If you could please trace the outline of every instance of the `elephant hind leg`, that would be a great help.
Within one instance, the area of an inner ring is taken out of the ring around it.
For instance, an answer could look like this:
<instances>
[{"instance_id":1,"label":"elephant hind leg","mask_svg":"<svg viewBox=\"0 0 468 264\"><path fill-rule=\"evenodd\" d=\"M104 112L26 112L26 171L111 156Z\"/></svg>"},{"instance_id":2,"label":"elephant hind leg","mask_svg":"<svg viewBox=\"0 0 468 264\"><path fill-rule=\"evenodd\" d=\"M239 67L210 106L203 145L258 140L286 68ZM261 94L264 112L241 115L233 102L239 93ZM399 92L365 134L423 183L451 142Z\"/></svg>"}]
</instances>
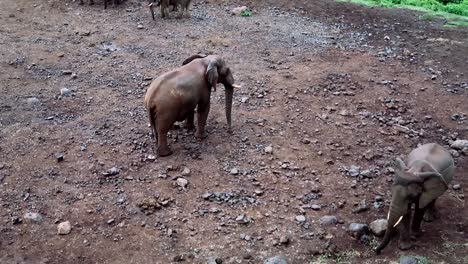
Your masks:
<instances>
[{"instance_id":1,"label":"elephant hind leg","mask_svg":"<svg viewBox=\"0 0 468 264\"><path fill-rule=\"evenodd\" d=\"M158 142L158 135L157 133L155 120L156 118L155 113L155 109L153 108L152 107L149 111L148 115L150 123L152 134L152 135L156 142L156 145Z\"/></svg>"},{"instance_id":2,"label":"elephant hind leg","mask_svg":"<svg viewBox=\"0 0 468 264\"><path fill-rule=\"evenodd\" d=\"M166 114L162 115L158 115L156 121L157 124L156 129L158 136L158 155L162 157L171 155L173 153L171 149L168 147L167 136L168 131L169 131L174 124L176 120L174 117L170 116L170 114Z\"/></svg>"},{"instance_id":3,"label":"elephant hind leg","mask_svg":"<svg viewBox=\"0 0 468 264\"><path fill-rule=\"evenodd\" d=\"M194 111L192 111L192 112L188 114L188 116L186 120L186 125L185 125L187 130L191 131L192 130L195 128L194 123Z\"/></svg>"}]
</instances>

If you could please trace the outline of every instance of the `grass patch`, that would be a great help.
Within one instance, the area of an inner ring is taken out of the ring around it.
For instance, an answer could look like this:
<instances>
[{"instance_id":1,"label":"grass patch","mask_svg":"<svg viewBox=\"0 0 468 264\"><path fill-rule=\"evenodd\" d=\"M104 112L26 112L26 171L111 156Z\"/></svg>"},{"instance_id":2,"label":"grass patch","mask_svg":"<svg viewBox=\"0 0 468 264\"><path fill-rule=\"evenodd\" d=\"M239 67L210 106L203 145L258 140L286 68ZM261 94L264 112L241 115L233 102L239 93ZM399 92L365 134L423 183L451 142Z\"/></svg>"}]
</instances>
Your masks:
<instances>
[{"instance_id":1,"label":"grass patch","mask_svg":"<svg viewBox=\"0 0 468 264\"><path fill-rule=\"evenodd\" d=\"M363 5L370 6L384 7L403 8L415 10L424 12L421 18L428 21L434 21L438 18L445 19L445 27L468 26L468 0L451 0L459 3L451 3L445 4L438 2L443 0L336 0L340 2L350 2Z\"/></svg>"}]
</instances>

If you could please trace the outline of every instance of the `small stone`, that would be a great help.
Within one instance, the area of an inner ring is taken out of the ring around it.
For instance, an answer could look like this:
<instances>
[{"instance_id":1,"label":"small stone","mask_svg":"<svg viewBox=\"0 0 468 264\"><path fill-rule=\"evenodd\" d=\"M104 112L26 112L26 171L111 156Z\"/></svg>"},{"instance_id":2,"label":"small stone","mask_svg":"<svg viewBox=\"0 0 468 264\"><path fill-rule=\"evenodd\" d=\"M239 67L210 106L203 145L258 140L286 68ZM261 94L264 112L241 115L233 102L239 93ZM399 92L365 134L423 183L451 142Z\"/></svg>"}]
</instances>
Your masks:
<instances>
[{"instance_id":1,"label":"small stone","mask_svg":"<svg viewBox=\"0 0 468 264\"><path fill-rule=\"evenodd\" d=\"M111 169L104 173L104 175L109 176L111 176L116 175L120 173L120 170L116 167L112 167Z\"/></svg>"},{"instance_id":2,"label":"small stone","mask_svg":"<svg viewBox=\"0 0 468 264\"><path fill-rule=\"evenodd\" d=\"M311 142L311 140L307 138L303 138L301 141L301 143L306 144L310 144Z\"/></svg>"},{"instance_id":3,"label":"small stone","mask_svg":"<svg viewBox=\"0 0 468 264\"><path fill-rule=\"evenodd\" d=\"M156 156L151 154L147 156L147 159L152 161L156 159Z\"/></svg>"},{"instance_id":4,"label":"small stone","mask_svg":"<svg viewBox=\"0 0 468 264\"><path fill-rule=\"evenodd\" d=\"M107 225L108 223L109 225L115 222L115 219L110 219L107 221Z\"/></svg>"},{"instance_id":5,"label":"small stone","mask_svg":"<svg viewBox=\"0 0 468 264\"><path fill-rule=\"evenodd\" d=\"M244 12L248 10L248 7L246 6L240 6L242 7L237 7L233 9L232 9L231 13L233 14L231 15L235 15L237 16Z\"/></svg>"},{"instance_id":6,"label":"small stone","mask_svg":"<svg viewBox=\"0 0 468 264\"><path fill-rule=\"evenodd\" d=\"M223 262L221 258L213 257L209 257L206 263L207 264L222 264Z\"/></svg>"},{"instance_id":7,"label":"small stone","mask_svg":"<svg viewBox=\"0 0 468 264\"><path fill-rule=\"evenodd\" d=\"M230 174L233 175L238 175L239 173L238 169L237 168L233 168L232 170L231 168Z\"/></svg>"},{"instance_id":8,"label":"small stone","mask_svg":"<svg viewBox=\"0 0 468 264\"><path fill-rule=\"evenodd\" d=\"M67 88L63 88L60 90L60 94L63 96L70 96L72 93L73 92L69 89Z\"/></svg>"},{"instance_id":9,"label":"small stone","mask_svg":"<svg viewBox=\"0 0 468 264\"><path fill-rule=\"evenodd\" d=\"M185 188L188 184L188 181L184 178L177 178L177 185L185 189Z\"/></svg>"},{"instance_id":10,"label":"small stone","mask_svg":"<svg viewBox=\"0 0 468 264\"><path fill-rule=\"evenodd\" d=\"M316 204L312 204L311 207L311 209L317 211L321 209L321 206Z\"/></svg>"},{"instance_id":11,"label":"small stone","mask_svg":"<svg viewBox=\"0 0 468 264\"><path fill-rule=\"evenodd\" d=\"M55 153L55 157L57 161L58 162L62 162L64 159L64 154L62 153L57 153L56 155Z\"/></svg>"},{"instance_id":12,"label":"small stone","mask_svg":"<svg viewBox=\"0 0 468 264\"><path fill-rule=\"evenodd\" d=\"M321 217L319 221L321 225L333 225L337 223L337 217L335 216L326 215L326 216Z\"/></svg>"},{"instance_id":13,"label":"small stone","mask_svg":"<svg viewBox=\"0 0 468 264\"><path fill-rule=\"evenodd\" d=\"M242 103L247 103L249 99L248 97L242 97L241 100Z\"/></svg>"},{"instance_id":14,"label":"small stone","mask_svg":"<svg viewBox=\"0 0 468 264\"><path fill-rule=\"evenodd\" d=\"M355 177L359 176L360 172L360 168L359 166L351 165L348 171L349 176L354 177Z\"/></svg>"},{"instance_id":15,"label":"small stone","mask_svg":"<svg viewBox=\"0 0 468 264\"><path fill-rule=\"evenodd\" d=\"M276 256L265 260L264 263L265 264L287 264L287 263L286 259L282 256Z\"/></svg>"},{"instance_id":16,"label":"small stone","mask_svg":"<svg viewBox=\"0 0 468 264\"><path fill-rule=\"evenodd\" d=\"M302 223L306 221L306 217L303 215L297 215L295 218L297 222Z\"/></svg>"},{"instance_id":17,"label":"small stone","mask_svg":"<svg viewBox=\"0 0 468 264\"><path fill-rule=\"evenodd\" d=\"M288 235L283 235L285 236L281 236L279 240L280 244L285 245L289 244L291 239L290 238Z\"/></svg>"},{"instance_id":18,"label":"small stone","mask_svg":"<svg viewBox=\"0 0 468 264\"><path fill-rule=\"evenodd\" d=\"M370 229L373 234L377 236L380 236L384 234L387 228L387 220L385 219L379 219L370 223Z\"/></svg>"},{"instance_id":19,"label":"small stone","mask_svg":"<svg viewBox=\"0 0 468 264\"><path fill-rule=\"evenodd\" d=\"M273 153L273 148L271 146L267 146L264 151L265 151L265 153L269 154Z\"/></svg>"},{"instance_id":20,"label":"small stone","mask_svg":"<svg viewBox=\"0 0 468 264\"><path fill-rule=\"evenodd\" d=\"M42 220L42 216L38 213L30 212L23 214L23 218L27 220L31 220L33 222L40 222Z\"/></svg>"},{"instance_id":21,"label":"small stone","mask_svg":"<svg viewBox=\"0 0 468 264\"><path fill-rule=\"evenodd\" d=\"M69 221L65 221L58 224L57 228L58 232L56 232L60 235L66 235L70 233L72 228L70 223Z\"/></svg>"},{"instance_id":22,"label":"small stone","mask_svg":"<svg viewBox=\"0 0 468 264\"><path fill-rule=\"evenodd\" d=\"M361 241L361 242L367 245L370 243L371 239L369 235L365 234L363 235L358 239Z\"/></svg>"},{"instance_id":23,"label":"small stone","mask_svg":"<svg viewBox=\"0 0 468 264\"><path fill-rule=\"evenodd\" d=\"M356 223L352 223L349 225L348 232L353 238L360 239L361 236L368 233L369 231L367 224Z\"/></svg>"},{"instance_id":24,"label":"small stone","mask_svg":"<svg viewBox=\"0 0 468 264\"><path fill-rule=\"evenodd\" d=\"M30 105L36 105L40 104L40 100L38 98L34 97L31 97L27 99L27 103Z\"/></svg>"},{"instance_id":25,"label":"small stone","mask_svg":"<svg viewBox=\"0 0 468 264\"><path fill-rule=\"evenodd\" d=\"M461 189L461 185L460 184L456 184L452 186L452 189L456 191L460 190Z\"/></svg>"},{"instance_id":26,"label":"small stone","mask_svg":"<svg viewBox=\"0 0 468 264\"><path fill-rule=\"evenodd\" d=\"M390 40L390 37L388 36L384 36L384 40L390 41L388 40Z\"/></svg>"},{"instance_id":27,"label":"small stone","mask_svg":"<svg viewBox=\"0 0 468 264\"><path fill-rule=\"evenodd\" d=\"M431 80L436 80L437 78L437 74L436 76L435 74L431 76Z\"/></svg>"},{"instance_id":28,"label":"small stone","mask_svg":"<svg viewBox=\"0 0 468 264\"><path fill-rule=\"evenodd\" d=\"M181 175L184 176L189 176L191 172L189 168L185 167L182 172Z\"/></svg>"},{"instance_id":29,"label":"small stone","mask_svg":"<svg viewBox=\"0 0 468 264\"><path fill-rule=\"evenodd\" d=\"M417 258L413 256L401 256L400 259L400 264L418 264L418 262L419 262Z\"/></svg>"},{"instance_id":30,"label":"small stone","mask_svg":"<svg viewBox=\"0 0 468 264\"><path fill-rule=\"evenodd\" d=\"M143 25L142 24L138 24L137 27L139 29L144 29Z\"/></svg>"}]
</instances>

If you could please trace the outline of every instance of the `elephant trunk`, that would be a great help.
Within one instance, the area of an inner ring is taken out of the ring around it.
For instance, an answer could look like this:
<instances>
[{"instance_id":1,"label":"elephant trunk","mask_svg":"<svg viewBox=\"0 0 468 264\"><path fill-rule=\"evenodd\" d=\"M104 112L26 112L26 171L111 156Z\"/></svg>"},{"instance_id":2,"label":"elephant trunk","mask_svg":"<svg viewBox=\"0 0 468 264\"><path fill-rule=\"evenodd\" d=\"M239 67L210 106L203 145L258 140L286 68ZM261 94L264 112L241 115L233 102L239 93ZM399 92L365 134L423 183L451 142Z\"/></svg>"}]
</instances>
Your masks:
<instances>
[{"instance_id":1,"label":"elephant trunk","mask_svg":"<svg viewBox=\"0 0 468 264\"><path fill-rule=\"evenodd\" d=\"M375 250L377 254L388 245L395 231L395 227L402 221L402 218L406 213L407 208L403 205L397 204L395 201L396 197L393 198L393 199L390 207L388 220L385 235L381 243Z\"/></svg>"},{"instance_id":2,"label":"elephant trunk","mask_svg":"<svg viewBox=\"0 0 468 264\"><path fill-rule=\"evenodd\" d=\"M233 96L234 88L230 85L229 85L225 87L225 107L227 123L228 127L228 131L231 132L231 115Z\"/></svg>"}]
</instances>

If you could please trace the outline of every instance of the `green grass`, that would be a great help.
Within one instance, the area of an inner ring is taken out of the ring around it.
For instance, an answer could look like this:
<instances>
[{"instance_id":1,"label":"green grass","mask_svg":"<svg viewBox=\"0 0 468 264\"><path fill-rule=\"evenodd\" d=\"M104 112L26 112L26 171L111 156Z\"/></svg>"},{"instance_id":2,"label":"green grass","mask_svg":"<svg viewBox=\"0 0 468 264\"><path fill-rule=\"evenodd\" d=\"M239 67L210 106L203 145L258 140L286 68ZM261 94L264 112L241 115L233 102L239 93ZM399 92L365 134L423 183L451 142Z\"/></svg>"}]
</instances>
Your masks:
<instances>
[{"instance_id":1,"label":"green grass","mask_svg":"<svg viewBox=\"0 0 468 264\"><path fill-rule=\"evenodd\" d=\"M460 3L450 3L445 5L435 0L336 0L342 2L352 2L358 4L370 6L387 7L405 8L424 12L422 19L430 21L433 21L439 18L445 19L445 27L468 26L468 0L460 0Z\"/></svg>"}]
</instances>

